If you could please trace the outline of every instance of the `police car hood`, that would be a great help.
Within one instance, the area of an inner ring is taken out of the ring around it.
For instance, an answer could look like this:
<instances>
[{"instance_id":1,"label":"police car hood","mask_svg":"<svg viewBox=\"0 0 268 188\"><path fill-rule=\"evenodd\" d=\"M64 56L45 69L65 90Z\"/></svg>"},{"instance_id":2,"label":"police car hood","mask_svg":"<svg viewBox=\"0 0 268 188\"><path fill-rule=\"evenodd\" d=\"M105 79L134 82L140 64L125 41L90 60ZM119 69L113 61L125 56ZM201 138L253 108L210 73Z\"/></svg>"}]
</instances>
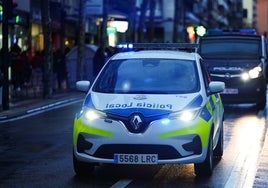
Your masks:
<instances>
[{"instance_id":1,"label":"police car hood","mask_svg":"<svg viewBox=\"0 0 268 188\"><path fill-rule=\"evenodd\" d=\"M122 116L128 116L134 113L140 113L147 117L152 116L159 115L163 115L171 112L183 110L183 109L196 108L201 106L203 102L203 98L200 93L182 94L168 94L163 95L155 94L109 94L97 93L93 92L88 94L84 103L85 107L94 108L98 110L103 111L107 113L114 114Z\"/></svg>"}]
</instances>

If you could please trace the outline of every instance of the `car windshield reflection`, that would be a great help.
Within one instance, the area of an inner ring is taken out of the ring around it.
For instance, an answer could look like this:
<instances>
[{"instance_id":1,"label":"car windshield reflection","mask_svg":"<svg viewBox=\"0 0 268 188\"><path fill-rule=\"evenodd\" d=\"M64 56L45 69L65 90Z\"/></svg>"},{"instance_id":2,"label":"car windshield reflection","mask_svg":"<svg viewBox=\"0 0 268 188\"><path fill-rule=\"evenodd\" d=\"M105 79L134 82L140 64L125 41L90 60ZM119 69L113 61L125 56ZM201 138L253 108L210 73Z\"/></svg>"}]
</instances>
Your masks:
<instances>
[{"instance_id":1,"label":"car windshield reflection","mask_svg":"<svg viewBox=\"0 0 268 188\"><path fill-rule=\"evenodd\" d=\"M139 59L117 60L110 61L104 69L98 78L92 90L96 92L109 93L125 93L134 94L138 93L159 94L172 94L191 93L196 92L200 89L196 68L194 61L190 60L166 59L157 59L148 58L144 59Z\"/></svg>"}]
</instances>

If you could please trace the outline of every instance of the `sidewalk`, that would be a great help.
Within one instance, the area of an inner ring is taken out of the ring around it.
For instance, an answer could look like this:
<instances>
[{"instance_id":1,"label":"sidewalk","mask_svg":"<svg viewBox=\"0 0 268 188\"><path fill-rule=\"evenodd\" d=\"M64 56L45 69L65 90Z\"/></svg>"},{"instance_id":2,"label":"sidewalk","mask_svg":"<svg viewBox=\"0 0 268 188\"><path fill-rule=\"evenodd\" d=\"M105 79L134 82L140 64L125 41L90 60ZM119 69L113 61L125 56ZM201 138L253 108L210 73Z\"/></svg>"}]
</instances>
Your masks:
<instances>
[{"instance_id":1,"label":"sidewalk","mask_svg":"<svg viewBox=\"0 0 268 188\"><path fill-rule=\"evenodd\" d=\"M51 108L61 105L80 100L82 101L85 97L85 93L80 92L76 91L60 91L62 92L58 92L54 93L51 99L44 99L40 96L36 97L25 98L20 100L19 99L10 101L9 110L4 110L0 109L0 124L9 120L17 117L22 116Z\"/></svg>"},{"instance_id":2,"label":"sidewalk","mask_svg":"<svg viewBox=\"0 0 268 188\"><path fill-rule=\"evenodd\" d=\"M268 186L268 177L267 179L268 171L268 133L266 130L266 134L263 147L260 155L259 162L257 167L257 171L256 173L254 182L253 187L256 188L267 188Z\"/></svg>"}]
</instances>

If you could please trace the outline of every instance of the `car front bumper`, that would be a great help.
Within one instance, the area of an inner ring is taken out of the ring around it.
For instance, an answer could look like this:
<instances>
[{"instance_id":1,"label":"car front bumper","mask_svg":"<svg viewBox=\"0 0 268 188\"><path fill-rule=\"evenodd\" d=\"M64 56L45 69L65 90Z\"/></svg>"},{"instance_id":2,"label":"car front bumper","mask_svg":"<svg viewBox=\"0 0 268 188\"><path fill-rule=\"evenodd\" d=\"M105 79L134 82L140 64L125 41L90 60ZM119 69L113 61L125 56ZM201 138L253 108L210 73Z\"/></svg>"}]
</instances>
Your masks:
<instances>
[{"instance_id":1,"label":"car front bumper","mask_svg":"<svg viewBox=\"0 0 268 188\"><path fill-rule=\"evenodd\" d=\"M226 86L225 90L221 93L221 97L224 104L229 104L250 103L257 103L257 104L265 101L266 97L266 83L264 78L260 77L261 78L246 81L240 80L242 79L238 77L232 78L224 78L212 77L213 80L217 80L222 81L224 82Z\"/></svg>"},{"instance_id":2,"label":"car front bumper","mask_svg":"<svg viewBox=\"0 0 268 188\"><path fill-rule=\"evenodd\" d=\"M178 120L173 120L165 124L160 120L152 122L148 127L144 133L131 133L127 130L122 122L118 121L108 121L103 119L99 119L93 122L87 122L81 117L80 119L76 119L74 125L74 133L73 137L74 147L74 153L77 159L81 161L93 163L115 163L114 154L157 154L158 158L157 164L198 163L203 162L206 156L209 135L211 127L209 122L207 122L200 118L190 123L183 123Z\"/></svg>"}]
</instances>

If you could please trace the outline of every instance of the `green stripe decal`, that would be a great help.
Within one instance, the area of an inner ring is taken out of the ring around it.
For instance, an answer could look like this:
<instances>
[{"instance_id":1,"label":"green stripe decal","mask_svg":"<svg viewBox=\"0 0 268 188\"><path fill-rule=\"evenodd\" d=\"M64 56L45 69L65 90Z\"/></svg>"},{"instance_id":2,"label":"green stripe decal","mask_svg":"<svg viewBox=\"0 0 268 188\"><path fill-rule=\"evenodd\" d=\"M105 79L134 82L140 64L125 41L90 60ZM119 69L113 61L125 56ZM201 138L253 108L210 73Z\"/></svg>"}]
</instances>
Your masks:
<instances>
[{"instance_id":1,"label":"green stripe decal","mask_svg":"<svg viewBox=\"0 0 268 188\"><path fill-rule=\"evenodd\" d=\"M83 130L80 132L84 132L97 135L107 137L113 137L113 133L111 132L100 129L93 127L88 126L84 126Z\"/></svg>"},{"instance_id":2,"label":"green stripe decal","mask_svg":"<svg viewBox=\"0 0 268 188\"><path fill-rule=\"evenodd\" d=\"M79 133L84 132L90 134L97 135L105 137L114 137L114 134L112 132L101 129L96 128L88 125L84 125L81 121L81 119L75 119L74 125L73 138L73 142L76 143L77 139Z\"/></svg>"},{"instance_id":3,"label":"green stripe decal","mask_svg":"<svg viewBox=\"0 0 268 188\"><path fill-rule=\"evenodd\" d=\"M210 131L210 125L209 127L210 122L207 122L200 118L198 123L197 124L197 125L187 127L187 126L183 128L174 130L173 131L165 132L160 134L159 137L163 139L163 138L167 138L179 136L190 134L192 134L194 132L200 135L202 141L202 145L205 146L207 145L207 141L208 135Z\"/></svg>"}]
</instances>

